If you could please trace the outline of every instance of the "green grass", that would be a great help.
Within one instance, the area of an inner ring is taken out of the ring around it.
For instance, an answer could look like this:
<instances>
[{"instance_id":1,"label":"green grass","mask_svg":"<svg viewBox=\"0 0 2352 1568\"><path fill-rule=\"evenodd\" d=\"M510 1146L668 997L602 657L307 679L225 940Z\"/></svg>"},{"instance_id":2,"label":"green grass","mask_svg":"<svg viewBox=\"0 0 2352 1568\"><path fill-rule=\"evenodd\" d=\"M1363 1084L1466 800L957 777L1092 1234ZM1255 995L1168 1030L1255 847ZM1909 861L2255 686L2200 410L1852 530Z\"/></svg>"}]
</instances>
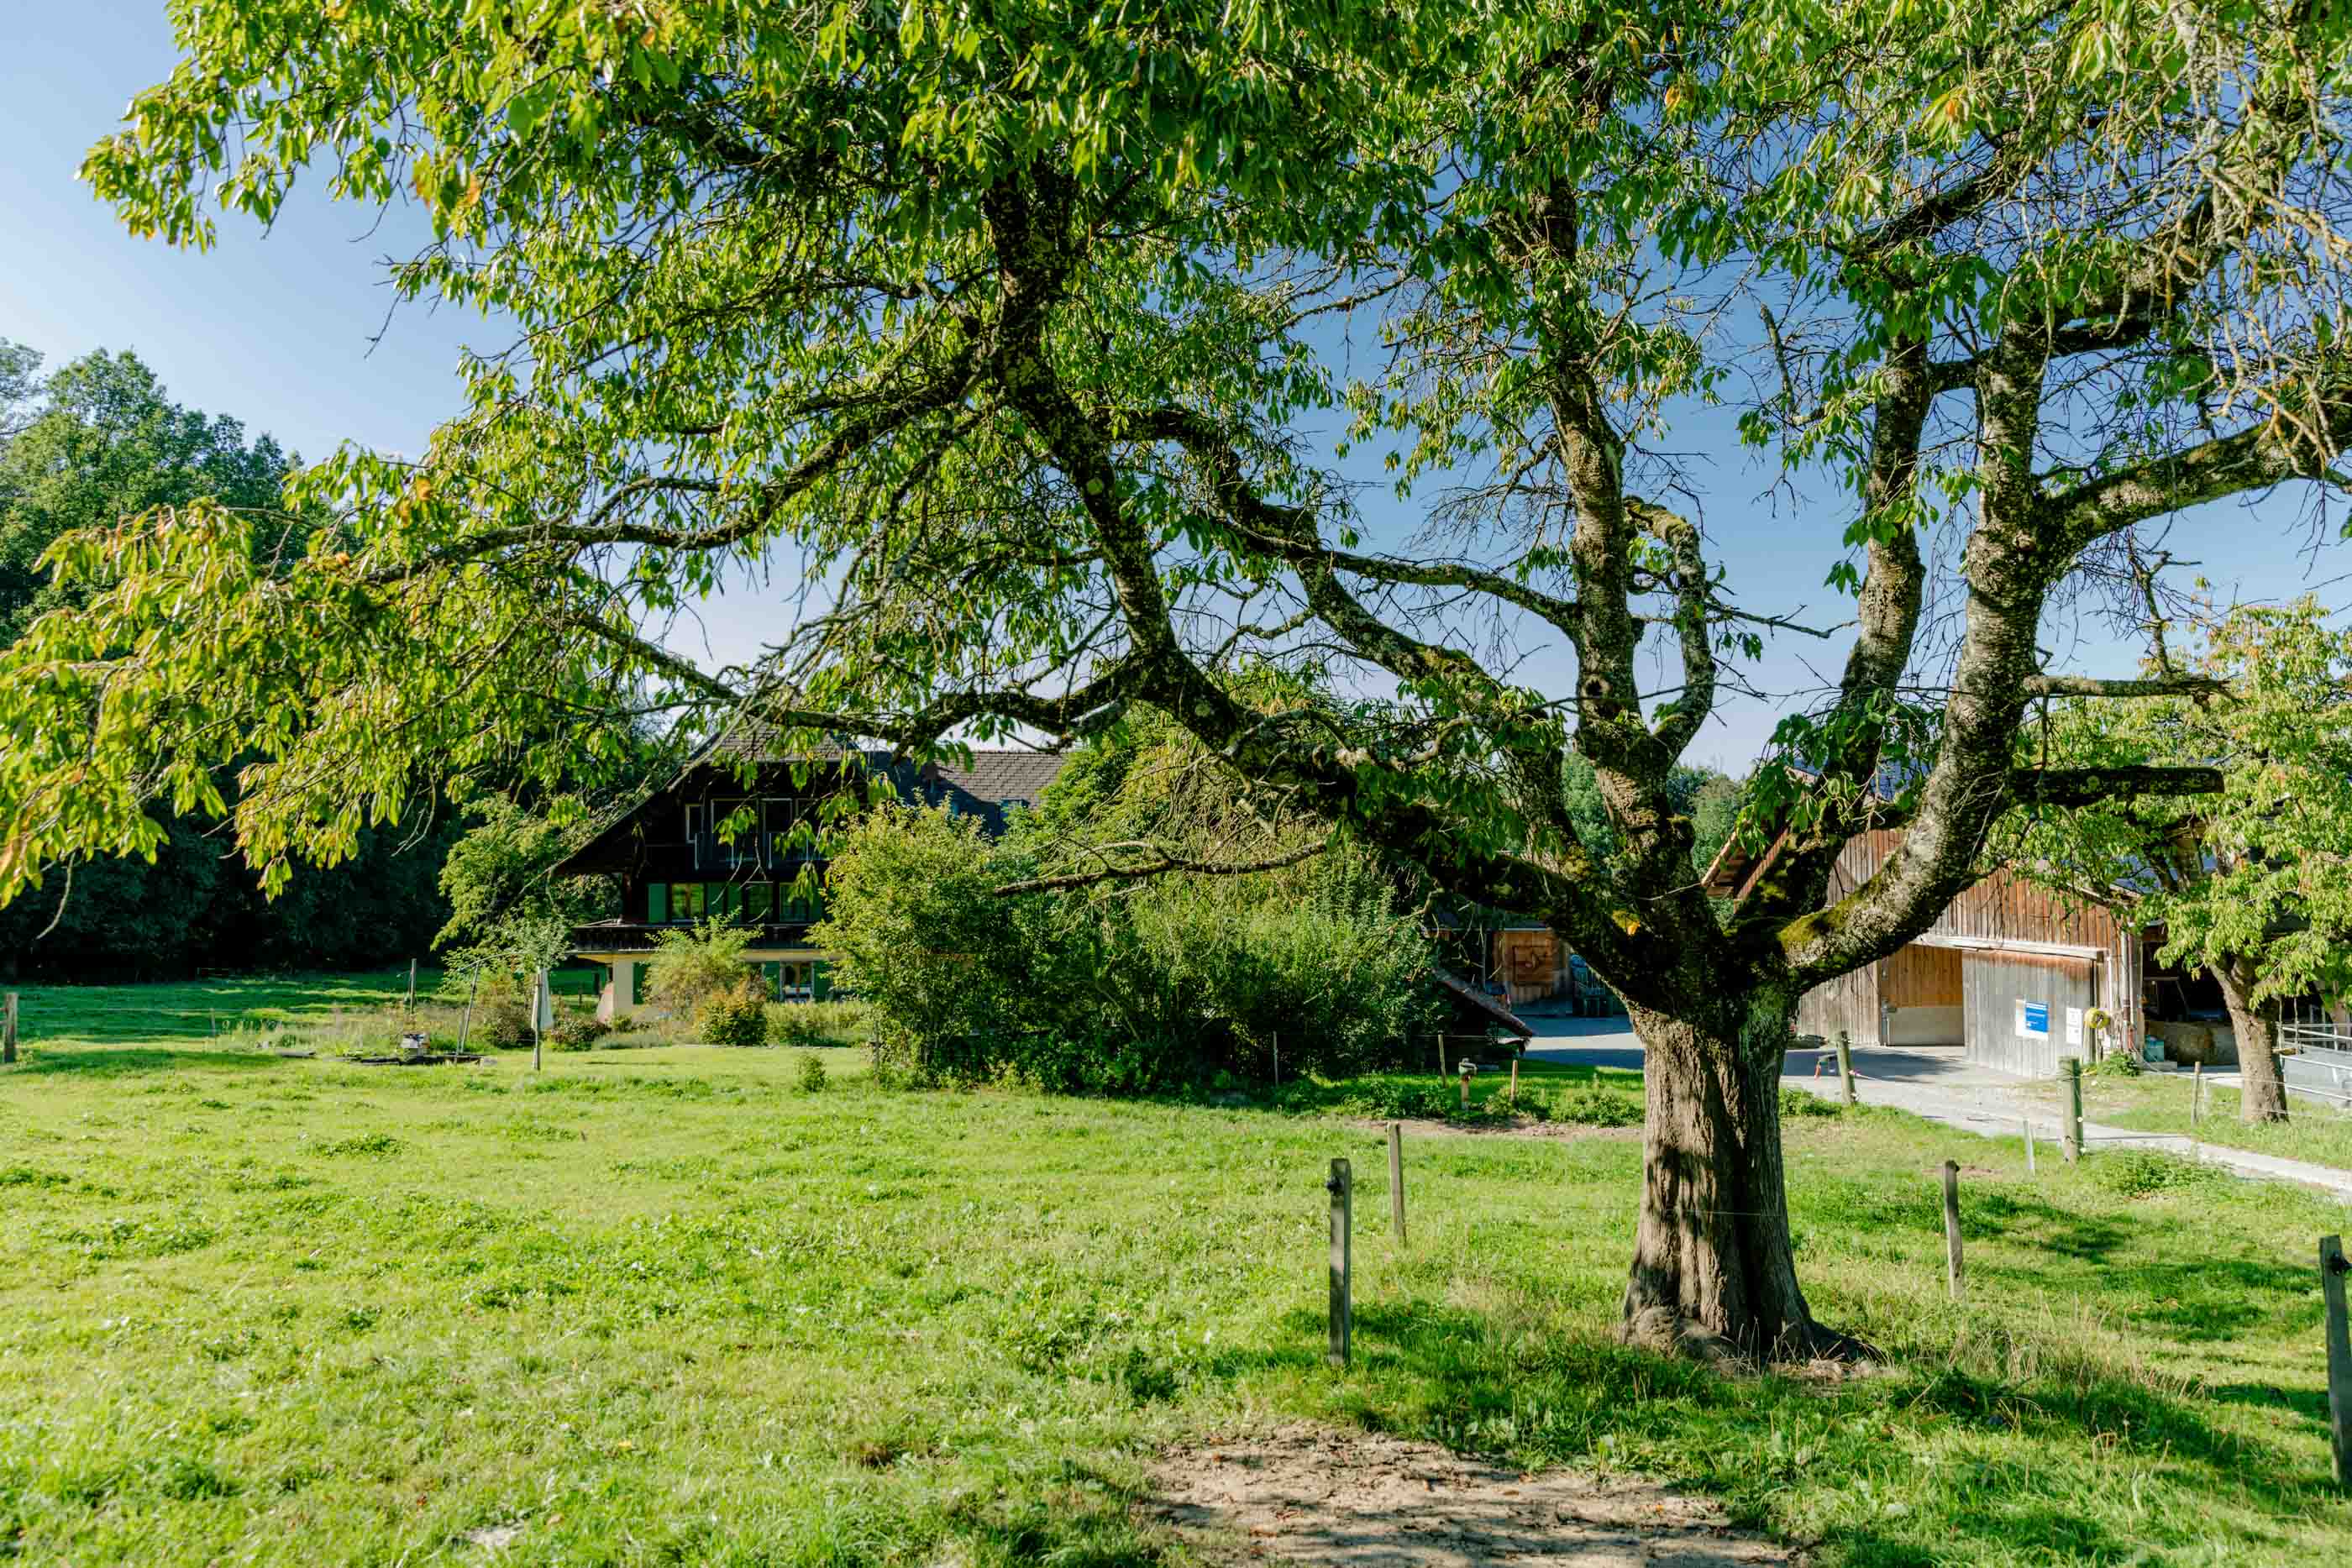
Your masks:
<instances>
[{"instance_id":1,"label":"green grass","mask_svg":"<svg viewBox=\"0 0 2352 1568\"><path fill-rule=\"evenodd\" d=\"M2207 1086L2202 1113L2192 1126L2190 1111L2193 1088L2189 1073L2141 1073L2136 1076L2093 1074L2084 1079L2084 1118L2129 1130L2188 1134L2210 1144L2352 1170L2352 1117L2304 1098L2291 1097L2287 1124L2247 1124L2239 1120L2242 1095L2234 1089ZM2036 1092L2055 1107L2063 1090L2055 1083L2038 1086Z\"/></svg>"},{"instance_id":2,"label":"green grass","mask_svg":"<svg viewBox=\"0 0 2352 1568\"><path fill-rule=\"evenodd\" d=\"M1389 1241L1381 1140L1346 1112L885 1092L837 1051L822 1092L798 1089L800 1051L597 1052L414 1070L266 1057L181 1040L152 1042L36 1040L0 1083L0 1556L89 1563L483 1562L466 1531L519 1525L500 1563L1178 1563L1185 1550L1129 1507L1158 1446L1258 1417L1303 1416L1412 1434L1514 1459L1638 1472L1706 1491L1830 1564L2324 1563L2352 1539L2352 1507L2328 1485L2314 1236L2347 1228L2341 1208L2150 1156L2023 1174L2022 1153L1878 1110L1792 1120L1788 1134L1800 1260L1818 1311L1889 1353L1883 1375L1721 1377L1610 1343L1640 1176L1634 1138L1411 1137L1412 1248ZM1359 1193L1356 1367L1323 1366L1324 1165L1353 1155ZM1970 1301L1944 1301L1937 1166L1964 1161Z\"/></svg>"}]
</instances>

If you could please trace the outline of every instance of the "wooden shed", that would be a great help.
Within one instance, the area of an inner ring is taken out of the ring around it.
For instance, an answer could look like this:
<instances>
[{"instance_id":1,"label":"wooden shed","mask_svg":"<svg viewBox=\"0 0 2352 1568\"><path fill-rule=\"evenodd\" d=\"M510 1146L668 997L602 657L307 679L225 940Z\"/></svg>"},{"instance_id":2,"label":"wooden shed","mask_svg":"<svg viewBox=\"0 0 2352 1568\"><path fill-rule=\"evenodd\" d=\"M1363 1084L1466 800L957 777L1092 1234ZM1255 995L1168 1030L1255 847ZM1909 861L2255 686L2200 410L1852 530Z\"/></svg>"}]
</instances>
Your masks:
<instances>
[{"instance_id":1,"label":"wooden shed","mask_svg":"<svg viewBox=\"0 0 2352 1568\"><path fill-rule=\"evenodd\" d=\"M2100 1046L2084 1021L2094 1009L2105 1009L2117 1020L2106 1044L2137 1041L2143 1033L2142 976L2146 942L2122 905L2063 895L2001 870L1965 890L1916 940L1890 956L1813 989L1800 1002L1799 1030L1829 1038L1843 1029L1857 1045L1958 1046L1969 1061L2024 1075L2055 1075L2067 1056L2093 1057ZM1839 856L1829 896L1840 899L1871 877L1901 841L1900 830L1874 830L1851 838ZM1708 873L1707 886L1719 896L1744 896L1771 856L1744 857L1728 846Z\"/></svg>"}]
</instances>

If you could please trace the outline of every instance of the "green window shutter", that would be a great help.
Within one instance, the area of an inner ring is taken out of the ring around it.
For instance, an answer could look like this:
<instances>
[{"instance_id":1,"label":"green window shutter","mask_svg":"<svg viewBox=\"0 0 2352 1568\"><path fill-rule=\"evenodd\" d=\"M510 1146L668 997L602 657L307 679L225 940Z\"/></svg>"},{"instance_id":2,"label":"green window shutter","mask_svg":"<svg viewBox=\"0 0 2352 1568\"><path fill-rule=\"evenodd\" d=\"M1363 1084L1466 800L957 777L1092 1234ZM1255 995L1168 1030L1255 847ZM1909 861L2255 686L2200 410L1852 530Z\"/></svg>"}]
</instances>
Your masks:
<instances>
[{"instance_id":1,"label":"green window shutter","mask_svg":"<svg viewBox=\"0 0 2352 1568\"><path fill-rule=\"evenodd\" d=\"M812 1000L820 1001L828 999L830 995L829 965L822 959L814 962L811 966L810 993Z\"/></svg>"},{"instance_id":2,"label":"green window shutter","mask_svg":"<svg viewBox=\"0 0 2352 1568\"><path fill-rule=\"evenodd\" d=\"M731 921L739 915L740 907L740 890L738 884L730 883L719 885L713 913L717 917Z\"/></svg>"},{"instance_id":3,"label":"green window shutter","mask_svg":"<svg viewBox=\"0 0 2352 1568\"><path fill-rule=\"evenodd\" d=\"M769 961L760 965L770 1000L781 1000L782 996L782 964L778 961Z\"/></svg>"},{"instance_id":4,"label":"green window shutter","mask_svg":"<svg viewBox=\"0 0 2352 1568\"><path fill-rule=\"evenodd\" d=\"M632 967L632 1006L642 1006L646 1000L647 967L644 962L637 962Z\"/></svg>"},{"instance_id":5,"label":"green window shutter","mask_svg":"<svg viewBox=\"0 0 2352 1568\"><path fill-rule=\"evenodd\" d=\"M669 918L668 903L668 884L656 883L648 885L647 894L648 909L647 919L650 924L666 924Z\"/></svg>"}]
</instances>

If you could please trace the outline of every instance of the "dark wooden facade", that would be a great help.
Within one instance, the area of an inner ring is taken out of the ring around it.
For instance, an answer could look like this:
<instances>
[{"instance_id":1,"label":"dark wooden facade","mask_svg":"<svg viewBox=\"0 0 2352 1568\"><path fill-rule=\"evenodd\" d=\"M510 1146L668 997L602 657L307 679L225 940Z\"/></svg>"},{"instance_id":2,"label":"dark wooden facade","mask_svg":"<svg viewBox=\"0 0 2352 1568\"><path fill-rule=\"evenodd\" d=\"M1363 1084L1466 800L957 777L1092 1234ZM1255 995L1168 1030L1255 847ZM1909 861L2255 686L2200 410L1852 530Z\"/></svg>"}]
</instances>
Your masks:
<instances>
[{"instance_id":1,"label":"dark wooden facade","mask_svg":"<svg viewBox=\"0 0 2352 1568\"><path fill-rule=\"evenodd\" d=\"M690 768L554 869L555 876L606 875L621 886L616 914L572 930L575 954L607 971L598 1010L611 1019L644 1002L645 963L666 934L714 917L750 927L753 935L743 956L764 976L775 1000L823 999L827 993L826 956L809 943L808 928L822 918L824 861L819 838L826 801L846 791L865 803L893 798L976 818L990 835L1003 831L1008 810L1034 805L1063 764L1057 753L1008 750L974 752L971 768L895 759L888 753L843 750L821 758L759 762L747 776L730 763Z\"/></svg>"}]
</instances>

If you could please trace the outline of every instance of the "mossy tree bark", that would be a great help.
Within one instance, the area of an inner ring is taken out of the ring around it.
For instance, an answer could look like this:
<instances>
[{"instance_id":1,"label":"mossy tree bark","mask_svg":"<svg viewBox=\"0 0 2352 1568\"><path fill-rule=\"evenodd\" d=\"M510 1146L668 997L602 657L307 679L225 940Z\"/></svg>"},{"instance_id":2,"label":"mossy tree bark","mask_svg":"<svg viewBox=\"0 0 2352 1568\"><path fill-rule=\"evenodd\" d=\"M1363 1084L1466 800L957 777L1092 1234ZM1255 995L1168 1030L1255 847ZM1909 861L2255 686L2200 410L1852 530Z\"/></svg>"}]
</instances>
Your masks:
<instances>
[{"instance_id":1,"label":"mossy tree bark","mask_svg":"<svg viewBox=\"0 0 2352 1568\"><path fill-rule=\"evenodd\" d=\"M1793 1003L1784 990L1766 989L1707 1010L1701 1022L1634 1008L1632 1018L1645 1050L1644 1188L1624 1303L1622 1331L1629 1342L1722 1360L1782 1360L1860 1352L1860 1342L1815 1322L1797 1276L1790 1224L1778 1100Z\"/></svg>"},{"instance_id":2,"label":"mossy tree bark","mask_svg":"<svg viewBox=\"0 0 2352 1568\"><path fill-rule=\"evenodd\" d=\"M2277 1003L2255 1000L2253 994L2258 978L2251 964L2242 959L2216 966L2212 971L2223 997L2235 1038L2241 1082L2241 1120L2250 1124L2287 1121L2290 1110L2276 1048Z\"/></svg>"}]
</instances>

